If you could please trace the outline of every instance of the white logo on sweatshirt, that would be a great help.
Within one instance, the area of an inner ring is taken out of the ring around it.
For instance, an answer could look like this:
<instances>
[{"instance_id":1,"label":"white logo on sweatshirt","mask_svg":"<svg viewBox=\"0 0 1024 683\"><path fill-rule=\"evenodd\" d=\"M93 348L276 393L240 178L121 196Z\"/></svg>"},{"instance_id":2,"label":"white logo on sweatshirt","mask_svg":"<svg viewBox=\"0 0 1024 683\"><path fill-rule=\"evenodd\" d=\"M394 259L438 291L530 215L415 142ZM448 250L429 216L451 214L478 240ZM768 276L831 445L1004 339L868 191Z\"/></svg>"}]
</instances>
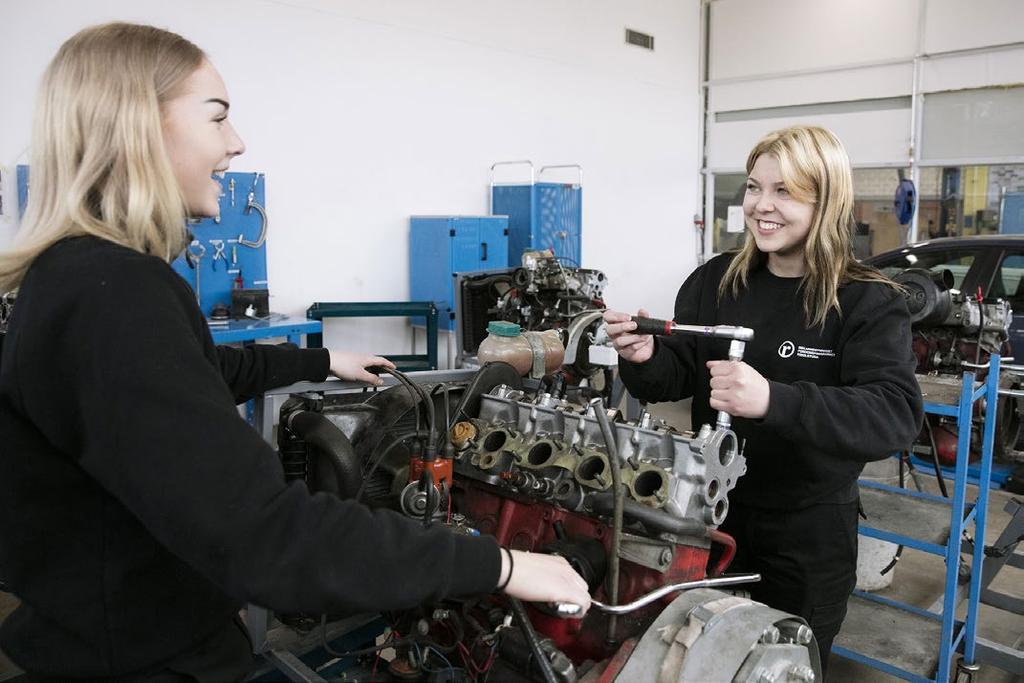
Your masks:
<instances>
[{"instance_id":1,"label":"white logo on sweatshirt","mask_svg":"<svg viewBox=\"0 0 1024 683\"><path fill-rule=\"evenodd\" d=\"M830 358L835 358L835 352L830 349L826 349L802 346L797 346L792 342L787 340L781 344L778 350L778 355L782 358L791 358L794 354L798 357L811 359Z\"/></svg>"}]
</instances>

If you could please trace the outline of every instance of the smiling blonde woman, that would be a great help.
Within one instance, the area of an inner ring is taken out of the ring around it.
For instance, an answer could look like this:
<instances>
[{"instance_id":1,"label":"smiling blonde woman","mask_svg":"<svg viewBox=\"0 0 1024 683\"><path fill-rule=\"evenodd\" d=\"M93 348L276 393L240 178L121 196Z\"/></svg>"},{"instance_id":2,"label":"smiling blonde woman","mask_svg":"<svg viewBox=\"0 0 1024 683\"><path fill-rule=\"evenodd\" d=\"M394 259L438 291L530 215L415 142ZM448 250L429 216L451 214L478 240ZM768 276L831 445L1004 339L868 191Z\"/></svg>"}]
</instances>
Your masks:
<instances>
[{"instance_id":1,"label":"smiling blonde woman","mask_svg":"<svg viewBox=\"0 0 1024 683\"><path fill-rule=\"evenodd\" d=\"M620 377L633 395L644 401L670 401L692 396L692 425L715 424L717 410L733 415L732 427L746 447L747 471L730 494L728 515L721 529L737 538L738 551L732 568L761 573L762 581L751 588L753 598L806 619L815 633L823 668L856 580L858 477L865 462L882 459L912 443L922 425L922 401L914 373L909 314L901 292L879 272L854 260L851 244L853 195L850 164L842 144L831 132L816 126L797 126L770 133L755 145L747 160L748 178L743 206L748 238L740 250L713 258L686 278L675 299L675 321L692 325L739 325L755 330L741 362L728 361L728 340L638 335L628 314L608 310L604 316L620 357Z\"/></svg>"},{"instance_id":2,"label":"smiling blonde woman","mask_svg":"<svg viewBox=\"0 0 1024 683\"><path fill-rule=\"evenodd\" d=\"M426 528L401 515L285 484L276 453L239 416L235 404L277 386L334 375L377 384L366 366L394 366L382 357L289 346L216 347L190 289L168 264L185 246L185 218L216 215L220 185L215 178L246 148L227 119L230 101L221 76L198 48L180 36L152 27L116 23L83 30L63 45L44 76L35 123L31 195L26 220L13 250L0 256L0 289L19 288L0 360L0 575L22 603L0 626L0 648L34 680L177 681L242 679L253 666L251 645L236 615L246 601L286 612L346 614L408 608L433 600L493 591L497 586L523 600L591 604L586 584L562 557L500 550L493 538L453 534L442 525Z\"/></svg>"}]
</instances>

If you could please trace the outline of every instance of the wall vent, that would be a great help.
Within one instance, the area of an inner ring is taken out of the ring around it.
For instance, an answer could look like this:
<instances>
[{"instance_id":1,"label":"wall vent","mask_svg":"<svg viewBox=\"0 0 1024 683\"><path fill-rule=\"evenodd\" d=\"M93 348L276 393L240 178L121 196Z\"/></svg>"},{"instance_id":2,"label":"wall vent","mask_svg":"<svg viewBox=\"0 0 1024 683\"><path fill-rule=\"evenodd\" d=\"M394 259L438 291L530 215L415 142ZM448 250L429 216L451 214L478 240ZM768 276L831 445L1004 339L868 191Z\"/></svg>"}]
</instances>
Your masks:
<instances>
[{"instance_id":1,"label":"wall vent","mask_svg":"<svg viewBox=\"0 0 1024 683\"><path fill-rule=\"evenodd\" d=\"M654 50L654 37L651 35L627 28L625 31L625 37L626 43L640 47L649 50Z\"/></svg>"}]
</instances>

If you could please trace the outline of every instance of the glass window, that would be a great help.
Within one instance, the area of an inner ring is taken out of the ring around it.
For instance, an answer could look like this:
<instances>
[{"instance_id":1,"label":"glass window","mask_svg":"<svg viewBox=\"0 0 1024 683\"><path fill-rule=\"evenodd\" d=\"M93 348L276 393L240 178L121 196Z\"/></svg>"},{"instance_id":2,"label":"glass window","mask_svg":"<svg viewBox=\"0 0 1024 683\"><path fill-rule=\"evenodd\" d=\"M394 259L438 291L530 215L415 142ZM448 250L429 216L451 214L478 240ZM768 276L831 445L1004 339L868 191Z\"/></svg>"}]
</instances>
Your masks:
<instances>
[{"instance_id":1,"label":"glass window","mask_svg":"<svg viewBox=\"0 0 1024 683\"><path fill-rule=\"evenodd\" d=\"M728 173L714 175L714 203L712 225L712 253L720 253L737 248L743 244L746 233L742 210L743 197L745 193L746 173Z\"/></svg>"},{"instance_id":2,"label":"glass window","mask_svg":"<svg viewBox=\"0 0 1024 683\"><path fill-rule=\"evenodd\" d=\"M1003 260L996 275L993 280L985 297L992 298L1003 298L1009 301L1013 311L1024 311L1024 287L1022 287L1022 277L1024 277L1024 255L1008 255Z\"/></svg>"},{"instance_id":3,"label":"glass window","mask_svg":"<svg viewBox=\"0 0 1024 683\"><path fill-rule=\"evenodd\" d=\"M1024 233L1024 172L1024 165L989 165L922 168L920 173L918 235L920 240L938 237L1006 233Z\"/></svg>"},{"instance_id":4,"label":"glass window","mask_svg":"<svg viewBox=\"0 0 1024 683\"><path fill-rule=\"evenodd\" d=\"M960 250L938 251L932 251L924 253L913 253L908 249L882 262L873 262L887 277L892 277L903 270L911 267L922 268L937 272L944 269L949 271L953 274L954 282L954 288L960 289L965 276L976 257L977 253Z\"/></svg>"},{"instance_id":5,"label":"glass window","mask_svg":"<svg viewBox=\"0 0 1024 683\"><path fill-rule=\"evenodd\" d=\"M854 208L855 230L853 237L854 256L861 259L895 249L905 243L908 226L901 226L895 212L894 199L900 180L901 173L909 178L909 169L887 168L859 168L853 170Z\"/></svg>"},{"instance_id":6,"label":"glass window","mask_svg":"<svg viewBox=\"0 0 1024 683\"><path fill-rule=\"evenodd\" d=\"M917 240L921 241L939 237L985 234L1024 234L1024 164L945 167L924 167L920 169ZM855 255L860 259L896 249L905 243L908 227L900 225L895 214L894 199L901 172L909 178L909 169L887 168L859 168L853 170L855 231L853 241ZM718 253L741 246L746 235L741 212L746 176L742 173L726 173L714 175L714 202L712 232L712 251ZM730 206L733 213L733 222L729 221Z\"/></svg>"}]
</instances>

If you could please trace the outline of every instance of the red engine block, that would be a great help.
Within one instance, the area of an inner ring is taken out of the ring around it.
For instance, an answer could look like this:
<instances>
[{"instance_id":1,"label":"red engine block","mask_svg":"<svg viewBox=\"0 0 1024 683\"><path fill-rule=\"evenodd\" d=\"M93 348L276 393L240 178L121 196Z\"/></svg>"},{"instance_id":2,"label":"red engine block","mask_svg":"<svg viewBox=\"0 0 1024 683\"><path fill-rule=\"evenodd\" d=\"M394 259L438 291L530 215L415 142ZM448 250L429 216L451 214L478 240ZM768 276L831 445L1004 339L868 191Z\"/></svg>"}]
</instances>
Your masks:
<instances>
[{"instance_id":1,"label":"red engine block","mask_svg":"<svg viewBox=\"0 0 1024 683\"><path fill-rule=\"evenodd\" d=\"M595 539L602 544L607 552L611 544L612 528L600 520L578 513L563 510L541 501L508 498L486 485L460 477L456 484L460 511L472 520L481 532L494 535L500 544L516 550L539 551L556 540L555 523L560 522L567 536ZM530 608L531 620L538 632L548 637L576 663L589 659L599 661L611 655L625 639L641 633L677 594L672 594L640 610L618 618L614 641L607 642L607 616L592 609L584 620L561 619ZM672 564L665 573L624 560L620 560L618 603L631 602L663 585L700 579L706 577L709 548L677 544ZM603 585L595 591L595 597L602 601L608 601Z\"/></svg>"}]
</instances>

